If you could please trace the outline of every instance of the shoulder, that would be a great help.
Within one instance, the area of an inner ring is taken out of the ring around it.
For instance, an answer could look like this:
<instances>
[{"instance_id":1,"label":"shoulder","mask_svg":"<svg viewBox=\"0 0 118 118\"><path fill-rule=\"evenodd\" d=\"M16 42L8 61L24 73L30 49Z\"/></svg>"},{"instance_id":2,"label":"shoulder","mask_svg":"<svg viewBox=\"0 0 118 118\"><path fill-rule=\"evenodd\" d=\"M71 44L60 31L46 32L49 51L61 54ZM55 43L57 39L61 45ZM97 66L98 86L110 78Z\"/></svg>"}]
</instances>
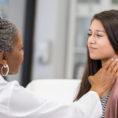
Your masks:
<instances>
[{"instance_id":1,"label":"shoulder","mask_svg":"<svg viewBox=\"0 0 118 118\"><path fill-rule=\"evenodd\" d=\"M18 82L14 81L15 82L8 82L5 80L0 76L0 106L3 105L1 106L8 107L10 98L12 93L12 89L16 86L19 86Z\"/></svg>"}]
</instances>

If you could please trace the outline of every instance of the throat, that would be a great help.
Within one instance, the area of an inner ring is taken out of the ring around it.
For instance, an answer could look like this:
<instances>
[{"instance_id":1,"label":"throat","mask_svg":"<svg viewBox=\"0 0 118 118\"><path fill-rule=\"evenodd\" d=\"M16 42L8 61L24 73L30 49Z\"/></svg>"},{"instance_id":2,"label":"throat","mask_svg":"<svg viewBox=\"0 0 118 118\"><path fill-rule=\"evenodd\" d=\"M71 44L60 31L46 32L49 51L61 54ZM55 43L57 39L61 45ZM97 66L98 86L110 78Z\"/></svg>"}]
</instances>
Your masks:
<instances>
[{"instance_id":1,"label":"throat","mask_svg":"<svg viewBox=\"0 0 118 118\"><path fill-rule=\"evenodd\" d=\"M102 68L105 64L109 59L103 59L102 61L101 59L102 64Z\"/></svg>"}]
</instances>

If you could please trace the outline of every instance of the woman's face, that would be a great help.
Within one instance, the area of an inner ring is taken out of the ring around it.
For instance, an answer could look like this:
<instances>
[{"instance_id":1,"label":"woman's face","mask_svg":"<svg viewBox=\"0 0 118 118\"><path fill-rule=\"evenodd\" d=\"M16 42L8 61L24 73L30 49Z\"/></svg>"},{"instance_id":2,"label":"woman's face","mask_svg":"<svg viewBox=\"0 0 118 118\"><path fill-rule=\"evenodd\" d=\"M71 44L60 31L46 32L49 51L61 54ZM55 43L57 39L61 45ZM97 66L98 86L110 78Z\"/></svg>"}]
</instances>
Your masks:
<instances>
[{"instance_id":1,"label":"woman's face","mask_svg":"<svg viewBox=\"0 0 118 118\"><path fill-rule=\"evenodd\" d=\"M14 74L18 72L21 65L23 61L23 56L24 52L23 49L23 45L20 33L18 31L17 33L16 40L17 40L15 45L12 51L13 52L8 52L7 55L7 62L9 66L9 74Z\"/></svg>"},{"instance_id":2,"label":"woman's face","mask_svg":"<svg viewBox=\"0 0 118 118\"><path fill-rule=\"evenodd\" d=\"M99 20L95 19L94 19L91 24L88 34L88 45L89 55L91 59L96 60L106 60L115 56L116 55L115 52L112 47L109 41L108 37L102 24Z\"/></svg>"}]
</instances>

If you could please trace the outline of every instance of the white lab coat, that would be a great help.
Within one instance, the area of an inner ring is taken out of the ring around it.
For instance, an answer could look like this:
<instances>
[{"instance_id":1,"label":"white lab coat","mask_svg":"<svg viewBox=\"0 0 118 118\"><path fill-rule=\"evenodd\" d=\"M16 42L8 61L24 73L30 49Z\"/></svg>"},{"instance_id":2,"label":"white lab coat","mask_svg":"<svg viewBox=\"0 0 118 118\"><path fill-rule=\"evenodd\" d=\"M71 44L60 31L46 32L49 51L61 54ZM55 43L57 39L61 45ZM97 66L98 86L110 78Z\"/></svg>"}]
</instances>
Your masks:
<instances>
[{"instance_id":1,"label":"white lab coat","mask_svg":"<svg viewBox=\"0 0 118 118\"><path fill-rule=\"evenodd\" d=\"M50 102L47 100L45 100L34 95L33 94L33 93L22 87L15 81L13 82L8 82L3 79L1 75L0 77L0 118L100 118L100 117L102 114L102 108L99 97L96 92L91 91L89 92L85 95L78 101L73 103L67 104L63 104L54 102Z\"/></svg>"}]
</instances>

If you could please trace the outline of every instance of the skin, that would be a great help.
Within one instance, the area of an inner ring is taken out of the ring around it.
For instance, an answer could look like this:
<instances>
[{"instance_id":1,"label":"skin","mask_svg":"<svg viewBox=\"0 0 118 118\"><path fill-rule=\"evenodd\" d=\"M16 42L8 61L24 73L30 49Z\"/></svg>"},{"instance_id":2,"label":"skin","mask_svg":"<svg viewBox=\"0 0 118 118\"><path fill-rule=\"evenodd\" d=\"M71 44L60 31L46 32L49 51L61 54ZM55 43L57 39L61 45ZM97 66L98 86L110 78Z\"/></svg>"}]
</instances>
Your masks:
<instances>
[{"instance_id":1,"label":"skin","mask_svg":"<svg viewBox=\"0 0 118 118\"><path fill-rule=\"evenodd\" d=\"M9 68L9 74L16 74L18 72L21 65L23 61L23 53L24 55L23 46L22 39L20 34L17 30L17 34L16 39L17 40L15 45L14 46L13 50L10 52L4 52L6 53L0 52L0 65L3 66L1 65L5 64L3 65L8 64Z\"/></svg>"},{"instance_id":2,"label":"skin","mask_svg":"<svg viewBox=\"0 0 118 118\"><path fill-rule=\"evenodd\" d=\"M100 21L95 19L95 21L94 19L90 27L88 34L89 35L88 38L88 46L90 57L91 59L96 60L100 60L102 61L102 65L104 65L110 58L114 57L118 57L115 53L115 52L112 47L109 41L108 37L102 24Z\"/></svg>"},{"instance_id":3,"label":"skin","mask_svg":"<svg viewBox=\"0 0 118 118\"><path fill-rule=\"evenodd\" d=\"M99 20L96 19L95 18L91 24L88 34L88 45L89 55L91 59L96 60L101 60L102 64L102 68L94 75L93 76L89 76L89 81L92 86L90 90L97 91L100 97L104 97L109 90L111 89L107 83L110 79L111 83L111 87L113 85L115 81L118 76L118 61L117 57L118 57L112 47L112 46L109 41L108 37L102 24ZM94 82L97 80L98 80L98 83ZM103 80L104 78L104 82ZM105 89L106 87L106 91Z\"/></svg>"},{"instance_id":4,"label":"skin","mask_svg":"<svg viewBox=\"0 0 118 118\"><path fill-rule=\"evenodd\" d=\"M109 62L108 60L106 64L105 62L105 64L95 75L91 76L88 77L89 81L91 85L91 89L90 90L97 92L100 97L101 98L105 96L106 96L107 92L111 89L117 77L118 73L118 64L115 63L118 63L117 61L113 60L109 60ZM116 70L116 71L113 70L117 69ZM116 66L113 66L114 65Z\"/></svg>"}]
</instances>

